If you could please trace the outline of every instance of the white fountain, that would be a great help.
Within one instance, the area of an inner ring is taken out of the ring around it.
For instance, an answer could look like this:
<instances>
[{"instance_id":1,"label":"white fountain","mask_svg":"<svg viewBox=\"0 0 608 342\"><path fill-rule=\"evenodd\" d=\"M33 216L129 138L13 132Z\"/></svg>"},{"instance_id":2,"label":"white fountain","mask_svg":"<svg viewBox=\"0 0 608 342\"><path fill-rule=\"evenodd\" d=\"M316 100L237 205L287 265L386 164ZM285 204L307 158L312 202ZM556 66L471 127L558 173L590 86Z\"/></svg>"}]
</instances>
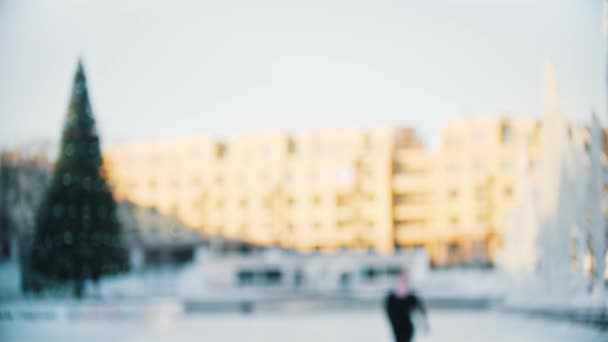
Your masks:
<instances>
[{"instance_id":1,"label":"white fountain","mask_svg":"<svg viewBox=\"0 0 608 342\"><path fill-rule=\"evenodd\" d=\"M593 117L587 153L584 137L576 136L582 131L572 129L564 116L560 106L554 66L547 62L545 73L544 113L541 120L543 149L537 185L532 187L528 172L528 155L522 152L519 174L520 195L517 203L506 219L504 247L500 263L512 281L512 296L517 302L548 307L564 307L583 302L587 305L605 305L604 287L606 244L606 223L604 217L604 190L605 176L602 159L601 127L597 118ZM593 267L589 267L590 259Z\"/></svg>"},{"instance_id":2,"label":"white fountain","mask_svg":"<svg viewBox=\"0 0 608 342\"><path fill-rule=\"evenodd\" d=\"M604 284L606 276L606 234L607 236L606 222L604 214L606 207L606 199L604 187L606 176L602 161L602 139L601 126L595 113L592 119L591 134L590 157L590 175L588 187L589 193L590 223L589 224L590 228L591 248L594 266L593 283L593 291L594 297L600 301L605 301L605 288Z\"/></svg>"}]
</instances>

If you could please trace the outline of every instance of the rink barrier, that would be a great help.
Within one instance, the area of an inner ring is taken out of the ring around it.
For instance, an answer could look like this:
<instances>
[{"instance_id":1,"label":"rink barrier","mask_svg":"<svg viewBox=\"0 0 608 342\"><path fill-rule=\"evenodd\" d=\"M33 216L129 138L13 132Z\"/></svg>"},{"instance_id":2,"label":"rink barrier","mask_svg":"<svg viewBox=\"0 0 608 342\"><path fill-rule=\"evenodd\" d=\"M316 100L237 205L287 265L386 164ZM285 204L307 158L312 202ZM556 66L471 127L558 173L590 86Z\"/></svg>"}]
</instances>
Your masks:
<instances>
[{"instance_id":1,"label":"rink barrier","mask_svg":"<svg viewBox=\"0 0 608 342\"><path fill-rule=\"evenodd\" d=\"M533 308L511 307L504 307L503 311L528 315L548 319L590 325L597 327L604 330L608 330L608 307L600 308Z\"/></svg>"},{"instance_id":2,"label":"rink barrier","mask_svg":"<svg viewBox=\"0 0 608 342\"><path fill-rule=\"evenodd\" d=\"M154 321L172 319L182 314L182 306L176 302L162 303L136 303L124 304L116 302L106 303L35 303L27 302L10 305L0 305L0 321L29 321L33 322L42 321L65 321L74 323L92 321L114 321L118 322L137 321Z\"/></svg>"},{"instance_id":3,"label":"rink barrier","mask_svg":"<svg viewBox=\"0 0 608 342\"><path fill-rule=\"evenodd\" d=\"M242 300L219 301L210 299L192 299L184 300L184 314L199 314L227 312L239 312L247 314L254 312L274 312L333 310L377 310L382 308L384 298L360 298L345 296L315 296L299 297L279 297ZM465 298L433 297L424 299L426 306L430 309L453 310L488 310L495 306L497 300L485 297Z\"/></svg>"}]
</instances>

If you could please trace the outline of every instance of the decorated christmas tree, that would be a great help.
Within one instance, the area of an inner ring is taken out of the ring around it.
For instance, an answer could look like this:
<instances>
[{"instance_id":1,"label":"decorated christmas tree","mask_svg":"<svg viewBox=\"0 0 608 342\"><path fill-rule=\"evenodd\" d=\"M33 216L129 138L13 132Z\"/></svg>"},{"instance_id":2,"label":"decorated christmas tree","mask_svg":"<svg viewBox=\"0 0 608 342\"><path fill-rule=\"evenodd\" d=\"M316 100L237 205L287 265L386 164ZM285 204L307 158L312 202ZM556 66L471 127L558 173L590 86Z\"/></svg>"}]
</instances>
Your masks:
<instances>
[{"instance_id":1,"label":"decorated christmas tree","mask_svg":"<svg viewBox=\"0 0 608 342\"><path fill-rule=\"evenodd\" d=\"M35 274L41 289L72 286L75 297L83 297L86 280L98 281L101 276L126 271L128 267L128 254L117 216L116 204L103 174L100 144L90 103L83 66L79 61L75 76L65 125L62 135L60 154L56 162L51 180L37 213L34 241L31 248L30 271Z\"/></svg>"}]
</instances>

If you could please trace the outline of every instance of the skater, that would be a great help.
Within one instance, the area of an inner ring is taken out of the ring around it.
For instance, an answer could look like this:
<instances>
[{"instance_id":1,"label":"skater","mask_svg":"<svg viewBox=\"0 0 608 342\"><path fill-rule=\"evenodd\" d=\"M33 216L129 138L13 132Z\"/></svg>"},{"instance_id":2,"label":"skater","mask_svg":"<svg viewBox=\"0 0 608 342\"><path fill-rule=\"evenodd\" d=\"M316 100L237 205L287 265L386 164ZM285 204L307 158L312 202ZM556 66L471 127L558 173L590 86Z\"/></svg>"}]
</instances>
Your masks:
<instances>
[{"instance_id":1,"label":"skater","mask_svg":"<svg viewBox=\"0 0 608 342\"><path fill-rule=\"evenodd\" d=\"M403 272L399 274L396 286L387 296L385 300L385 309L393 331L394 337L396 342L411 342L414 335L414 324L412 321L412 314L417 311L424 316L425 330L428 332L429 327L425 309L421 300L410 290L409 279L407 273Z\"/></svg>"}]
</instances>

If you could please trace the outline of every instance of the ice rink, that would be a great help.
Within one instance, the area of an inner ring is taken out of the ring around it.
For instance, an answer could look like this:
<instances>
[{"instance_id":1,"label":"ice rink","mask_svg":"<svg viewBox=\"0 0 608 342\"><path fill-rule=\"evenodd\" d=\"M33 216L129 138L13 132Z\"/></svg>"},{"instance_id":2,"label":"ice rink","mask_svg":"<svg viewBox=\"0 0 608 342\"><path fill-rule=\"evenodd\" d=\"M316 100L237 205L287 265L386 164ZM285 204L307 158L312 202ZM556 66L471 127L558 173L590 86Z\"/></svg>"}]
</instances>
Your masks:
<instances>
[{"instance_id":1,"label":"ice rink","mask_svg":"<svg viewBox=\"0 0 608 342\"><path fill-rule=\"evenodd\" d=\"M71 323L64 321L29 322L4 320L0 322L0 341L94 341L113 342L124 341L137 342L174 341L244 341L252 342L283 341L319 342L352 341L392 341L388 325L380 311L358 311L352 312L261 313L248 315L241 314L193 315L181 316L175 319L159 319L142 322L116 320L109 322L92 321ZM467 341L471 342L502 341L552 341L603 342L608 341L608 332L583 326L516 315L478 311L434 311L430 313L431 334L419 334L415 341Z\"/></svg>"}]
</instances>

